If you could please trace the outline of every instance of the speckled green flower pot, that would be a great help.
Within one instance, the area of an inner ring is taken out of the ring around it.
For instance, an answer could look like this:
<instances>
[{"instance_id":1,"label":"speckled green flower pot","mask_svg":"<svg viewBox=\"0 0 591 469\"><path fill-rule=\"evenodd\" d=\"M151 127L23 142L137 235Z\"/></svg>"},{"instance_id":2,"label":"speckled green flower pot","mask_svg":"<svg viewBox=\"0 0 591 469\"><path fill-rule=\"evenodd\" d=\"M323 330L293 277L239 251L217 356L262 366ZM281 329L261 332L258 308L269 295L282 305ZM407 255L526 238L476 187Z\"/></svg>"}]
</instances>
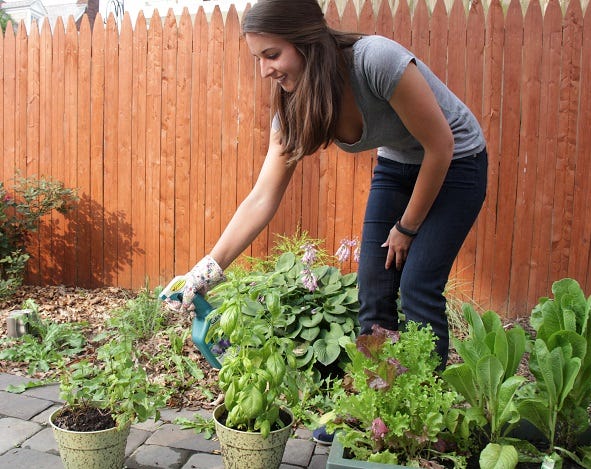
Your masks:
<instances>
[{"instance_id":1,"label":"speckled green flower pot","mask_svg":"<svg viewBox=\"0 0 591 469\"><path fill-rule=\"evenodd\" d=\"M284 428L271 432L267 438L263 438L260 433L239 431L224 426L219 420L225 412L225 406L222 404L215 409L213 415L216 429L216 433L220 443L224 465L226 469L278 469L281 464L286 444L291 434L293 419L293 414L286 409L281 410L288 416L290 421Z\"/></svg>"},{"instance_id":2,"label":"speckled green flower pot","mask_svg":"<svg viewBox=\"0 0 591 469\"><path fill-rule=\"evenodd\" d=\"M58 445L61 458L66 469L120 469L124 467L126 445L130 430L129 424L121 429L117 427L110 429L92 432L81 432L65 430L53 425L53 418L63 409L59 409L50 416L49 422Z\"/></svg>"}]
</instances>

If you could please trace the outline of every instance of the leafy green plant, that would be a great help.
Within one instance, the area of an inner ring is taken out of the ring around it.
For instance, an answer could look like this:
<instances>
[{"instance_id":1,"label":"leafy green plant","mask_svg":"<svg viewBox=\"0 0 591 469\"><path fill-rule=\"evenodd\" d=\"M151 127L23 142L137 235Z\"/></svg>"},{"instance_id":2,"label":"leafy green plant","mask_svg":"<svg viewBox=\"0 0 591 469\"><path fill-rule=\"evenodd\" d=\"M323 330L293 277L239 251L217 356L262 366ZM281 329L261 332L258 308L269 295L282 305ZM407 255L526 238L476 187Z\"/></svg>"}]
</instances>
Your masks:
<instances>
[{"instance_id":1,"label":"leafy green plant","mask_svg":"<svg viewBox=\"0 0 591 469\"><path fill-rule=\"evenodd\" d=\"M147 286L138 292L136 296L127 301L125 305L112 311L109 319L106 324L110 329L110 333L136 340L146 339L151 337L164 328L166 315L161 302L158 298L161 288L160 286L151 292Z\"/></svg>"},{"instance_id":2,"label":"leafy green plant","mask_svg":"<svg viewBox=\"0 0 591 469\"><path fill-rule=\"evenodd\" d=\"M417 465L420 459L430 460L438 456L452 460L456 467L465 467L465 459L451 451L445 452L446 416L458 396L436 373L438 360L434 352L435 337L430 327L421 327L413 322L409 322L404 332L392 332L375 325L371 335L360 336L355 344L351 343L346 348L351 360L347 368L347 377L352 378L352 389L336 396L334 410L324 417L328 431L337 431L337 437L355 460L394 464Z\"/></svg>"},{"instance_id":3,"label":"leafy green plant","mask_svg":"<svg viewBox=\"0 0 591 469\"><path fill-rule=\"evenodd\" d=\"M204 439L211 439L215 434L215 423L213 419L205 417L196 412L191 419L183 417L175 418L174 423L180 426L182 430L192 429L197 434L203 434Z\"/></svg>"},{"instance_id":4,"label":"leafy green plant","mask_svg":"<svg viewBox=\"0 0 591 469\"><path fill-rule=\"evenodd\" d=\"M8 13L3 9L0 8L0 28L2 31L2 33L5 33L6 27L9 21L12 21L12 19Z\"/></svg>"},{"instance_id":5,"label":"leafy green plant","mask_svg":"<svg viewBox=\"0 0 591 469\"><path fill-rule=\"evenodd\" d=\"M591 404L591 297L587 298L578 283L574 279L566 278L553 283L552 288L554 298L542 297L532 312L530 322L536 333L529 360L529 368L536 380L527 384L520 394L521 398L518 403L518 408L523 418L531 422L547 438L549 445L548 450L550 454L557 452L572 459L587 468L591 462L591 448L578 445L578 437L590 427L588 408Z\"/></svg>"},{"instance_id":6,"label":"leafy green plant","mask_svg":"<svg viewBox=\"0 0 591 469\"><path fill-rule=\"evenodd\" d=\"M325 372L324 366L336 365L343 368L348 360L344 346L354 339L359 328L357 320L358 306L356 273L343 275L338 268L323 263L327 258L326 254L307 238L289 243L283 239L283 247L290 250L278 253L273 261L259 264L264 270L235 270L228 273L228 281L221 284L211 291L208 298L213 307L219 307L227 301L241 298L242 313L248 316L255 316L266 308L262 300L268 291L273 291L281 305L283 320L275 326L276 335L292 340L297 368L304 369L311 364Z\"/></svg>"},{"instance_id":7,"label":"leafy green plant","mask_svg":"<svg viewBox=\"0 0 591 469\"><path fill-rule=\"evenodd\" d=\"M186 329L182 331L178 331L176 327L170 327L158 334L160 336L165 335L167 340L163 341L153 355L149 358L149 362L155 366L163 369L167 372L161 376L163 381L168 387L174 387L177 391L185 389L194 385L204 378L204 373L197 363L183 353L184 345L191 336L191 329Z\"/></svg>"},{"instance_id":8,"label":"leafy green plant","mask_svg":"<svg viewBox=\"0 0 591 469\"><path fill-rule=\"evenodd\" d=\"M15 362L29 363L28 372L30 376L38 372L47 372L58 369L67 358L74 356L83 351L86 346L86 339L83 333L84 324L70 323L58 323L39 317L38 311L39 307L32 299L23 303L23 308L32 310L32 314L26 317L25 320L31 333L18 338L6 338L0 339L0 346L4 349L0 350L0 360L7 360Z\"/></svg>"},{"instance_id":9,"label":"leafy green plant","mask_svg":"<svg viewBox=\"0 0 591 469\"><path fill-rule=\"evenodd\" d=\"M65 402L67 406L59 416L63 416L65 411L69 411L74 415L84 414L91 409L101 409L107 411L119 427L130 423L141 422L153 417L158 420L160 408L165 407L170 392L162 385L152 382L144 369L139 363L136 349L131 340L121 340L107 342L97 350L97 361L83 360L63 368L60 377L60 396Z\"/></svg>"},{"instance_id":10,"label":"leafy green plant","mask_svg":"<svg viewBox=\"0 0 591 469\"><path fill-rule=\"evenodd\" d=\"M71 210L77 199L76 191L64 187L63 183L42 178L27 177L29 178L16 177L12 193L8 192L3 182L0 181L0 294L7 297L21 284L25 267L29 257L26 250L27 243L32 233L38 230L40 218L56 209L59 213L66 213Z\"/></svg>"},{"instance_id":11,"label":"leafy green plant","mask_svg":"<svg viewBox=\"0 0 591 469\"><path fill-rule=\"evenodd\" d=\"M526 335L524 329L518 326L505 330L498 314L492 311L486 311L481 317L472 306L465 304L463 309L466 320L469 325L469 335L463 340L454 339L454 345L463 362L451 365L441 375L450 384L464 397L470 407L454 410L463 417L454 430L460 438L467 439L471 437L475 426L491 446L484 453L487 460L494 454L503 460L503 467L513 467L517 464L518 452L512 445L501 444L500 440L520 418L516 405L515 393L525 380L524 376L517 376L516 372L526 348Z\"/></svg>"},{"instance_id":12,"label":"leafy green plant","mask_svg":"<svg viewBox=\"0 0 591 469\"><path fill-rule=\"evenodd\" d=\"M218 309L220 314L219 327L220 332L229 339L232 344L225 353L219 375L219 384L225 395L224 403L227 413L226 426L244 431L260 431L265 438L275 426L283 426L280 420L280 408L286 405L288 406L297 400L298 390L296 383L295 360L293 353L293 342L288 338L276 336L275 331L284 326L287 318L280 300L280 295L275 290L268 290L257 303L262 306L249 311L250 298L240 295L226 299Z\"/></svg>"}]
</instances>

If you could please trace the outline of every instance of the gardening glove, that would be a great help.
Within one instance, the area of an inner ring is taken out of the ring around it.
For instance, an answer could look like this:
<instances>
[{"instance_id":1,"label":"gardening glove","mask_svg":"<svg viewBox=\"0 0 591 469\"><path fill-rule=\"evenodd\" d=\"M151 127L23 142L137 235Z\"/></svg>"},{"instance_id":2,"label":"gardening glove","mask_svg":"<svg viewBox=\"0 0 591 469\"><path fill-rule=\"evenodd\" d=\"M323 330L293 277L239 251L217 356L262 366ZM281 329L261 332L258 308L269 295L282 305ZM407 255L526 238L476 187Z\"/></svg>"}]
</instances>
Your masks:
<instances>
[{"instance_id":1,"label":"gardening glove","mask_svg":"<svg viewBox=\"0 0 591 469\"><path fill-rule=\"evenodd\" d=\"M182 292L182 302L173 300L166 300L166 304L170 309L181 312L192 312L195 308L192 302L196 293L203 295L217 284L226 279L221 268L211 256L207 255L196 264L188 273L184 275L185 283Z\"/></svg>"}]
</instances>

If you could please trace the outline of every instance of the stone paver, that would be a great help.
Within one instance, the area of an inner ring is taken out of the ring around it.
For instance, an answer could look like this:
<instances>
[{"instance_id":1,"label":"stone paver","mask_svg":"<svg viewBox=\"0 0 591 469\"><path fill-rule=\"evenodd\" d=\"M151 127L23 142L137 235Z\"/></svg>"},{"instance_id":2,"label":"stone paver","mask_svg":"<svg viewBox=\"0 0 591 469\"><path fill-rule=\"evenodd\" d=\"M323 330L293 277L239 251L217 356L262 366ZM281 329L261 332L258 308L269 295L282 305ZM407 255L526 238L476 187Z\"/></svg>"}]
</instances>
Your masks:
<instances>
[{"instance_id":1,"label":"stone paver","mask_svg":"<svg viewBox=\"0 0 591 469\"><path fill-rule=\"evenodd\" d=\"M21 446L24 448L30 449L42 452L46 452L53 453L59 455L58 445L57 444L53 434L53 430L50 428L45 428L40 431L34 435L23 442Z\"/></svg>"},{"instance_id":2,"label":"stone paver","mask_svg":"<svg viewBox=\"0 0 591 469\"><path fill-rule=\"evenodd\" d=\"M10 417L0 418L0 454L4 453L12 448L21 445L26 440L41 430L43 427L36 423Z\"/></svg>"},{"instance_id":3,"label":"stone paver","mask_svg":"<svg viewBox=\"0 0 591 469\"><path fill-rule=\"evenodd\" d=\"M17 448L8 452L0 457L0 467L8 469L64 469L64 467L59 456L54 455L29 449Z\"/></svg>"},{"instance_id":4,"label":"stone paver","mask_svg":"<svg viewBox=\"0 0 591 469\"><path fill-rule=\"evenodd\" d=\"M188 451L175 448L171 448L154 445L142 445L126 462L126 466L131 469L162 469L160 468L180 469L189 458L190 454Z\"/></svg>"},{"instance_id":5,"label":"stone paver","mask_svg":"<svg viewBox=\"0 0 591 469\"><path fill-rule=\"evenodd\" d=\"M224 469L223 461L221 455L210 454L204 453L197 453L192 455L182 468L183 469Z\"/></svg>"},{"instance_id":6,"label":"stone paver","mask_svg":"<svg viewBox=\"0 0 591 469\"><path fill-rule=\"evenodd\" d=\"M28 420L54 404L50 401L27 396L22 394L16 394L4 391L0 391L0 415Z\"/></svg>"},{"instance_id":7,"label":"stone paver","mask_svg":"<svg viewBox=\"0 0 591 469\"><path fill-rule=\"evenodd\" d=\"M52 384L54 385L49 385L28 389L22 394L24 395L41 399L49 400L50 401L63 403L64 401L59 398L59 384Z\"/></svg>"},{"instance_id":8,"label":"stone paver","mask_svg":"<svg viewBox=\"0 0 591 469\"><path fill-rule=\"evenodd\" d=\"M179 426L172 424L163 424L145 443L151 445L167 446L169 447L209 453L220 450L219 442L213 439L207 440L200 434L196 434L192 429L182 430Z\"/></svg>"},{"instance_id":9,"label":"stone paver","mask_svg":"<svg viewBox=\"0 0 591 469\"><path fill-rule=\"evenodd\" d=\"M132 427L127 441L125 454L128 457L135 451L151 436L151 432L144 430Z\"/></svg>"},{"instance_id":10,"label":"stone paver","mask_svg":"<svg viewBox=\"0 0 591 469\"><path fill-rule=\"evenodd\" d=\"M301 440L303 439L290 438L287 443L283 458L284 463L300 466L306 466L310 460L314 452L315 445L313 441Z\"/></svg>"},{"instance_id":11,"label":"stone paver","mask_svg":"<svg viewBox=\"0 0 591 469\"><path fill-rule=\"evenodd\" d=\"M4 373L0 373L0 390L5 391L8 386L11 385L16 386L20 384L25 384L31 381L37 381L30 378Z\"/></svg>"}]
</instances>

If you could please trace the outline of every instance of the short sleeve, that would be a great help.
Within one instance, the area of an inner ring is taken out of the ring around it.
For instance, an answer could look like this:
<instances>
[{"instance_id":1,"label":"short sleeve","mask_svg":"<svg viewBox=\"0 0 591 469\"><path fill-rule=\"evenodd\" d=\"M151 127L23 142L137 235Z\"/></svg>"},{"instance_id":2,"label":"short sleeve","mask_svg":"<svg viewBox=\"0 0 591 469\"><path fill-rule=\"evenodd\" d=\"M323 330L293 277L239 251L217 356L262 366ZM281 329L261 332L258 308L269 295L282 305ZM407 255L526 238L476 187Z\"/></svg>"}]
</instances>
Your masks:
<instances>
[{"instance_id":1,"label":"short sleeve","mask_svg":"<svg viewBox=\"0 0 591 469\"><path fill-rule=\"evenodd\" d=\"M415 57L405 48L399 44L389 39L379 36L372 36L369 41L364 41L364 46L356 51L356 57L368 86L372 93L377 97L384 100L390 99L396 86L410 62L416 62Z\"/></svg>"}]
</instances>

